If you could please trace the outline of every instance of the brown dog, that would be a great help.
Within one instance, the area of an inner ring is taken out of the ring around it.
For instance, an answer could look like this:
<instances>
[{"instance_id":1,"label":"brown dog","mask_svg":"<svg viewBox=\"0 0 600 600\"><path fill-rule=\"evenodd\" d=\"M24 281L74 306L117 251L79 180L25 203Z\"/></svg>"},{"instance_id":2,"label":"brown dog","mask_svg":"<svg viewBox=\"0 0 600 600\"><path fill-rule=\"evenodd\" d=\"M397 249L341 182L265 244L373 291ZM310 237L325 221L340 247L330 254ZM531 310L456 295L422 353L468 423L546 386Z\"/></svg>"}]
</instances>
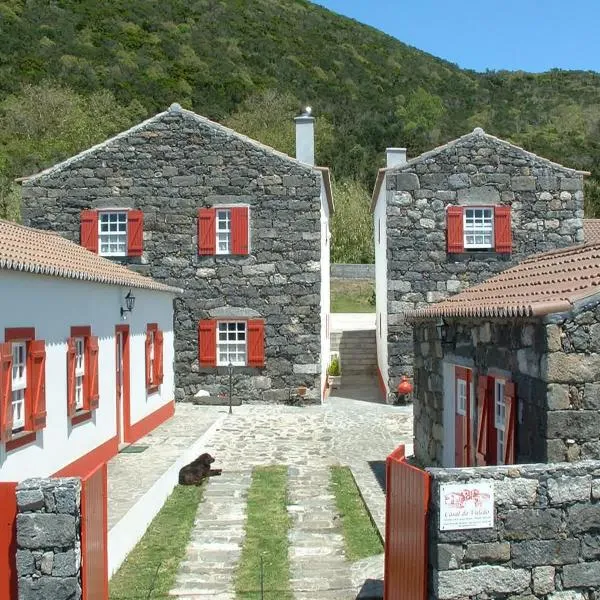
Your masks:
<instances>
[{"instance_id":1,"label":"brown dog","mask_svg":"<svg viewBox=\"0 0 600 600\"><path fill-rule=\"evenodd\" d=\"M209 453L204 453L187 465L182 468L179 473L179 485L200 485L205 478L222 474L222 469L211 469L210 466L215 460Z\"/></svg>"}]
</instances>

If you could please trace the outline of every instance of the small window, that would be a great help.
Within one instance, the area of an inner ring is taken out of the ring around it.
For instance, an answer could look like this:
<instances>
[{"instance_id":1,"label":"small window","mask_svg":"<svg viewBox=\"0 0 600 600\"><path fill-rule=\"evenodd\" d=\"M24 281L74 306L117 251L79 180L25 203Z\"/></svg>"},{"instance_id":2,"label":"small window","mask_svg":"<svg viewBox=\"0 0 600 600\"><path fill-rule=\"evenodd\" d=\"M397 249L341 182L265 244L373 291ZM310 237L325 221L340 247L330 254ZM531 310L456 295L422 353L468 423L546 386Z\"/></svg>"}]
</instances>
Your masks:
<instances>
[{"instance_id":1,"label":"small window","mask_svg":"<svg viewBox=\"0 0 600 600\"><path fill-rule=\"evenodd\" d=\"M74 339L75 345L75 406L76 410L82 410L84 407L84 389L85 367L85 340L82 336Z\"/></svg>"},{"instance_id":2,"label":"small window","mask_svg":"<svg viewBox=\"0 0 600 600\"><path fill-rule=\"evenodd\" d=\"M218 209L216 212L216 254L231 254L231 209Z\"/></svg>"},{"instance_id":3,"label":"small window","mask_svg":"<svg viewBox=\"0 0 600 600\"><path fill-rule=\"evenodd\" d=\"M462 379L456 379L456 413L463 416L466 416L467 400L467 382Z\"/></svg>"},{"instance_id":4,"label":"small window","mask_svg":"<svg viewBox=\"0 0 600 600\"><path fill-rule=\"evenodd\" d=\"M246 365L247 344L246 341L246 322L242 321L238 322L218 322L218 336L217 345L218 365L223 366L231 364L237 366L242 366Z\"/></svg>"},{"instance_id":5,"label":"small window","mask_svg":"<svg viewBox=\"0 0 600 600\"><path fill-rule=\"evenodd\" d=\"M14 341L12 344L12 379L11 383L12 395L13 424L12 428L14 433L25 428L25 396L27 385L27 346L25 341Z\"/></svg>"},{"instance_id":6,"label":"small window","mask_svg":"<svg viewBox=\"0 0 600 600\"><path fill-rule=\"evenodd\" d=\"M497 379L495 381L494 424L497 434L497 464L504 464L505 446L506 416L505 387L505 381Z\"/></svg>"},{"instance_id":7,"label":"small window","mask_svg":"<svg viewBox=\"0 0 600 600\"><path fill-rule=\"evenodd\" d=\"M127 256L127 211L103 211L99 213L99 254L105 256Z\"/></svg>"},{"instance_id":8,"label":"small window","mask_svg":"<svg viewBox=\"0 0 600 600\"><path fill-rule=\"evenodd\" d=\"M483 249L492 248L494 244L493 225L493 208L464 208L464 249Z\"/></svg>"}]
</instances>

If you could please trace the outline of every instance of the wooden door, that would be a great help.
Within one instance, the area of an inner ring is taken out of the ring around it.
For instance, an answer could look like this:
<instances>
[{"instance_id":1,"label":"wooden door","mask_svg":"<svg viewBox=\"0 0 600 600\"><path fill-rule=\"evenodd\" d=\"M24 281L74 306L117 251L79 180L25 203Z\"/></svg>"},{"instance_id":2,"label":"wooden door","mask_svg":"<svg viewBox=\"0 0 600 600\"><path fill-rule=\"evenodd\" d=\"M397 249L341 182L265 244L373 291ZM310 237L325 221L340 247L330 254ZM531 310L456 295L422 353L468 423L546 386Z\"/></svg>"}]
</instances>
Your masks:
<instances>
[{"instance_id":1,"label":"wooden door","mask_svg":"<svg viewBox=\"0 0 600 600\"><path fill-rule=\"evenodd\" d=\"M472 452L472 428L471 370L463 367L455 367L455 467L465 467L473 465Z\"/></svg>"},{"instance_id":2,"label":"wooden door","mask_svg":"<svg viewBox=\"0 0 600 600\"><path fill-rule=\"evenodd\" d=\"M116 428L119 445L128 441L128 435L130 415L130 368L129 345L129 325L117 325L115 331L115 354L116 360L115 364L116 396Z\"/></svg>"}]
</instances>

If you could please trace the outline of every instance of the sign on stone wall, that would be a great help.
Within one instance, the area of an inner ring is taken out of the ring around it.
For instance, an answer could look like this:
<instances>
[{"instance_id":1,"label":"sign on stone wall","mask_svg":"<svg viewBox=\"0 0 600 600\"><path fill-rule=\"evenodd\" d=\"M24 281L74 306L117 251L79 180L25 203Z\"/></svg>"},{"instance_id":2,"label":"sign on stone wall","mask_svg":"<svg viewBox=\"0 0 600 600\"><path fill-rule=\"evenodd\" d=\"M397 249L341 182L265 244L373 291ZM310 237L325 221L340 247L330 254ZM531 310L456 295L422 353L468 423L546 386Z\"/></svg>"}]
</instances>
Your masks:
<instances>
[{"instance_id":1,"label":"sign on stone wall","mask_svg":"<svg viewBox=\"0 0 600 600\"><path fill-rule=\"evenodd\" d=\"M493 483L484 481L476 483L440 484L440 531L486 528L494 526L494 496Z\"/></svg>"}]
</instances>

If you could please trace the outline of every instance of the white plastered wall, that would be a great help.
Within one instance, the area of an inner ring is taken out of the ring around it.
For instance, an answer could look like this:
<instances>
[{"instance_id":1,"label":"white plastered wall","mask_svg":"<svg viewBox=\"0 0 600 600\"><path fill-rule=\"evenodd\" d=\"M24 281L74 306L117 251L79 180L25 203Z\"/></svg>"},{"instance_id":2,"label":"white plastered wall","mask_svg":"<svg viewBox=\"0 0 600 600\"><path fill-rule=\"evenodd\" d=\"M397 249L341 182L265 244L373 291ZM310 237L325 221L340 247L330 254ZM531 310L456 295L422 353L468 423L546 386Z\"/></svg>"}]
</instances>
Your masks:
<instances>
[{"instance_id":1,"label":"white plastered wall","mask_svg":"<svg viewBox=\"0 0 600 600\"><path fill-rule=\"evenodd\" d=\"M5 444L0 443L0 481L20 481L29 477L47 477L115 437L116 425L115 325L125 323L130 326L130 349L131 419L132 425L174 399L172 308L173 295L167 293L138 289L131 290L136 298L134 311L127 315L127 321L121 320L120 311L124 296L130 289L117 286L95 284L81 281L0 270L0 341L4 341L4 330L8 327L35 327L35 337L46 341L46 399L47 421L45 429L37 434L36 442L7 453ZM67 415L66 386L66 341L70 334L70 327L79 325L91 325L92 334L99 337L99 408L95 410L91 420L73 426ZM156 322L164 332L164 381L158 393L147 396L145 386L145 331L148 322Z\"/></svg>"},{"instance_id":2,"label":"white plastered wall","mask_svg":"<svg viewBox=\"0 0 600 600\"><path fill-rule=\"evenodd\" d=\"M374 221L375 272L376 306L376 331L378 367L386 387L386 394L389 393L388 384L388 352L387 337L388 333L387 312L387 278L388 274L387 265L387 233L386 210L386 182L384 178L378 197L373 215Z\"/></svg>"},{"instance_id":3,"label":"white plastered wall","mask_svg":"<svg viewBox=\"0 0 600 600\"><path fill-rule=\"evenodd\" d=\"M330 213L324 184L322 182L321 191L320 229L321 231L321 370L320 393L322 399L330 353L330 244L331 236L329 223Z\"/></svg>"}]
</instances>

